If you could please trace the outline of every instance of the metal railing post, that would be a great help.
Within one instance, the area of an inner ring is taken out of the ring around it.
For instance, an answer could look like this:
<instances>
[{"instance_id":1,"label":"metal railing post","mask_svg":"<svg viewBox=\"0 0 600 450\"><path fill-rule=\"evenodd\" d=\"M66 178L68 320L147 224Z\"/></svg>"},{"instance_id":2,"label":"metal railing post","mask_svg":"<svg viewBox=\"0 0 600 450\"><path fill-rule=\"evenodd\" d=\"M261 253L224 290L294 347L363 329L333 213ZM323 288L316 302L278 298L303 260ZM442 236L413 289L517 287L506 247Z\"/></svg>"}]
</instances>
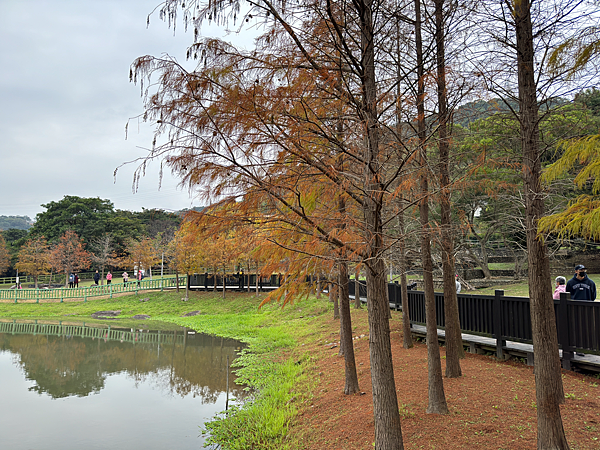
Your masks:
<instances>
[{"instance_id":1,"label":"metal railing post","mask_svg":"<svg viewBox=\"0 0 600 450\"><path fill-rule=\"evenodd\" d=\"M574 353L570 342L569 315L568 301L570 300L570 293L561 291L558 310L559 313L557 318L558 334L559 345L562 347L562 365L565 370L571 370L571 363Z\"/></svg>"},{"instance_id":2,"label":"metal railing post","mask_svg":"<svg viewBox=\"0 0 600 450\"><path fill-rule=\"evenodd\" d=\"M504 359L503 352L503 348L506 344L506 341L503 336L502 331L503 326L502 319L502 309L501 302L504 295L504 290L495 290L495 294L493 302L493 331L496 338L497 359Z\"/></svg>"}]
</instances>

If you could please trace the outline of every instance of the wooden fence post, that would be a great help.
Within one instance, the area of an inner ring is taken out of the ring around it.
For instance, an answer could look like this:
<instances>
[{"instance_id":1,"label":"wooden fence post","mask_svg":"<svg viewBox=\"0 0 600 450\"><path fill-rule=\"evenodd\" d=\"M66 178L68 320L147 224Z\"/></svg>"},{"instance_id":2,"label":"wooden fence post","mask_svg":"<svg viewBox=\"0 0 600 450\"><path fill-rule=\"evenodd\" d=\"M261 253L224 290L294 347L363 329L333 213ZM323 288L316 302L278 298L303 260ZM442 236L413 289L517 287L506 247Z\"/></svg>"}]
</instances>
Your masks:
<instances>
[{"instance_id":1,"label":"wooden fence post","mask_svg":"<svg viewBox=\"0 0 600 450\"><path fill-rule=\"evenodd\" d=\"M503 336L502 331L503 326L502 315L502 307L501 302L504 295L504 290L495 290L495 294L493 302L493 320L493 329L496 340L497 358L503 360L504 358L503 352L503 348L506 344L506 341Z\"/></svg>"},{"instance_id":2,"label":"wooden fence post","mask_svg":"<svg viewBox=\"0 0 600 450\"><path fill-rule=\"evenodd\" d=\"M570 293L566 292L560 292L560 301L558 309L557 325L558 327L558 337L559 343L562 349L562 365L565 370L571 370L571 361L573 358L573 348L570 343L569 314L568 302L570 299Z\"/></svg>"}]
</instances>

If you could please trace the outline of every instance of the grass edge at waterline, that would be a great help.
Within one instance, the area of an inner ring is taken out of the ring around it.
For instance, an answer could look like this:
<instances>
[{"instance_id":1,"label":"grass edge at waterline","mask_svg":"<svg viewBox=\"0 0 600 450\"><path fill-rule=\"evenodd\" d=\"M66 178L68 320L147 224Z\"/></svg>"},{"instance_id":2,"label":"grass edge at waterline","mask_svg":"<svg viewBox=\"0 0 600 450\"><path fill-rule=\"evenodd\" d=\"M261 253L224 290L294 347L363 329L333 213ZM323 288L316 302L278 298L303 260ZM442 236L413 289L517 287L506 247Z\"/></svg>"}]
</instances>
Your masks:
<instances>
[{"instance_id":1,"label":"grass edge at waterline","mask_svg":"<svg viewBox=\"0 0 600 450\"><path fill-rule=\"evenodd\" d=\"M154 320L176 324L204 333L240 340L248 345L235 361L237 383L246 385L252 392L251 400L240 406L218 415L203 427L208 434L207 445L216 444L225 450L256 448L273 449L286 449L288 428L296 415L301 404L311 393L311 378L307 375L311 367L311 357L306 355L300 344L318 331L331 309L330 303L325 299L319 300L313 297L297 301L283 308L278 304L267 304L259 310L258 306L262 299L246 293L228 294L223 300L220 293L192 292L187 302L181 301L182 293L170 292L146 292L143 296L129 295L111 299L95 299L87 302L69 303L18 304L0 303L0 317L24 319L52 319L66 321L76 320L93 322L89 316L95 311L120 310L119 318L131 324L133 315L146 314ZM199 315L182 317L194 311ZM138 322L146 327L149 321Z\"/></svg>"}]
</instances>

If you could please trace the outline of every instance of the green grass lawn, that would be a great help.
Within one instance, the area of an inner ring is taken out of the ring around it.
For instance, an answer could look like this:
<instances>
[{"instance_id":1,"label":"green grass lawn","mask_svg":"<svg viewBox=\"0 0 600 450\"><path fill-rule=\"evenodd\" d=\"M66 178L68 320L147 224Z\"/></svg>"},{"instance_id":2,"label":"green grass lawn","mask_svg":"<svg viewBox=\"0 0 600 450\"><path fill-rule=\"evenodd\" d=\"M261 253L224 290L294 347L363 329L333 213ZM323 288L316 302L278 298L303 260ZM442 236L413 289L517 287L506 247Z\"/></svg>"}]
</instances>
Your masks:
<instances>
[{"instance_id":1,"label":"green grass lawn","mask_svg":"<svg viewBox=\"0 0 600 450\"><path fill-rule=\"evenodd\" d=\"M219 445L227 444L227 448L289 449L290 445L285 440L288 428L314 381L308 377L306 368L310 366L313 356L307 353L299 343L320 332L324 319L328 318L332 307L325 296L319 300L313 297L283 307L276 303L268 303L259 309L259 305L264 298L245 293L228 294L224 300L219 293L190 292L189 301L181 301L186 292L182 291L149 292L116 297L112 299L91 299L86 302L52 303L0 303L0 318L15 319L95 322L89 315L97 311L120 310L118 321L119 325L153 328L152 321L169 322L201 332L241 340L249 345L236 360L238 383L247 385L253 392L253 401L246 403L242 409L233 409L206 425L210 432L209 442ZM145 314L152 318L148 321L136 321L131 317L137 314ZM183 315L198 310L198 315L187 317Z\"/></svg>"},{"instance_id":2,"label":"green grass lawn","mask_svg":"<svg viewBox=\"0 0 600 450\"><path fill-rule=\"evenodd\" d=\"M464 294L477 293L487 295L494 295L496 289L500 289L505 291L505 296L514 296L529 297L528 284L527 278L525 278L518 283L502 285L486 288L478 289L475 291L463 291ZM589 278L593 280L600 291L600 274L588 274ZM552 291L554 291L555 284L554 279L551 280L552 287ZM573 276L564 275L567 281Z\"/></svg>"}]
</instances>

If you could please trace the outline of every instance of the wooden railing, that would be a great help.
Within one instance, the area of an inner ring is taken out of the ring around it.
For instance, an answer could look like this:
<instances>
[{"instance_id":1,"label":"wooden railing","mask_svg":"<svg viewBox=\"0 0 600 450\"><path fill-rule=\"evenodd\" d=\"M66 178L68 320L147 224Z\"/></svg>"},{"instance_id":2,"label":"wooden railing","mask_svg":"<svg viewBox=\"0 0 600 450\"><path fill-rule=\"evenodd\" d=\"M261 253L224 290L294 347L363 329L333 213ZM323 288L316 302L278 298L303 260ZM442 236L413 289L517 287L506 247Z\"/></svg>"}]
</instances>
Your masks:
<instances>
[{"instance_id":1,"label":"wooden railing","mask_svg":"<svg viewBox=\"0 0 600 450\"><path fill-rule=\"evenodd\" d=\"M88 298L107 296L111 298L116 294L137 292L141 290L160 290L173 288L177 286L177 278L156 278L154 279L145 279L140 281L134 280L127 283L112 283L107 285L73 288L39 289L4 289L0 290L0 301L12 300L15 303L22 302L61 301L73 299L87 301ZM179 286L186 286L187 277L183 276L179 278Z\"/></svg>"},{"instance_id":2,"label":"wooden railing","mask_svg":"<svg viewBox=\"0 0 600 450\"><path fill-rule=\"evenodd\" d=\"M87 337L112 341L127 342L137 344L141 343L158 344L171 344L176 340L179 344L185 341L185 332L165 331L156 331L127 329L120 327L102 326L100 325L88 326L84 323L83 325L77 325L58 323L38 323L38 321L32 322L19 322L14 320L12 321L0 321L0 333L14 334L26 334L54 336Z\"/></svg>"},{"instance_id":3,"label":"wooden railing","mask_svg":"<svg viewBox=\"0 0 600 450\"><path fill-rule=\"evenodd\" d=\"M461 329L463 333L479 335L498 339L497 354L501 358L506 340L532 344L532 332L530 312L530 298L505 296L503 290L496 290L495 295L458 294L459 314ZM570 300L570 294L563 293L560 300L554 300L554 304L559 345L563 352L563 367L569 369L573 353L577 351L600 354L600 302ZM423 291L408 290L409 312L411 324L425 325L425 300ZM445 325L444 308L444 294L436 291L435 295L437 327L443 329ZM401 309L400 284L388 283L390 306L397 310ZM366 286L361 283L360 296L366 298ZM354 295L354 282L349 282L350 295Z\"/></svg>"}]
</instances>

